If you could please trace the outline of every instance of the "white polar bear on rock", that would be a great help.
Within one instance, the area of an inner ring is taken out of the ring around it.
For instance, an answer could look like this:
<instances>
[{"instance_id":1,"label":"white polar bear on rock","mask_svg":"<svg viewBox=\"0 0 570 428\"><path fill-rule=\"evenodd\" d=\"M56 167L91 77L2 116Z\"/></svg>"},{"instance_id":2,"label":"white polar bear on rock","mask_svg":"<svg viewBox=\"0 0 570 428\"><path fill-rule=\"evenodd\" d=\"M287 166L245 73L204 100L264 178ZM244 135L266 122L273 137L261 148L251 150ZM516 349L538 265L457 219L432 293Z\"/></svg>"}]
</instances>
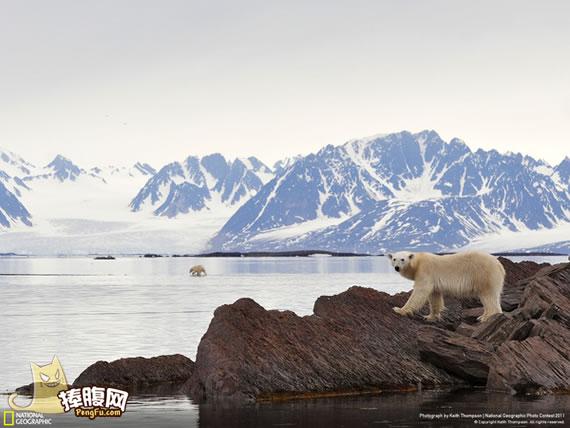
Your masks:
<instances>
[{"instance_id":1,"label":"white polar bear on rock","mask_svg":"<svg viewBox=\"0 0 570 428\"><path fill-rule=\"evenodd\" d=\"M501 313L500 298L502 292L505 275L505 271L501 263L494 257L485 253L472 251L448 255L437 255L429 253L421 253L399 252L387 255L394 269L404 277L414 281L413 291L405 305L401 308L395 307L394 312L403 315L411 315L421 309L427 301L430 306L430 312L426 319L431 320L439 319L444 308L443 296L466 297L478 297L484 308L484 313L478 320L485 321L494 314Z\"/></svg>"}]
</instances>

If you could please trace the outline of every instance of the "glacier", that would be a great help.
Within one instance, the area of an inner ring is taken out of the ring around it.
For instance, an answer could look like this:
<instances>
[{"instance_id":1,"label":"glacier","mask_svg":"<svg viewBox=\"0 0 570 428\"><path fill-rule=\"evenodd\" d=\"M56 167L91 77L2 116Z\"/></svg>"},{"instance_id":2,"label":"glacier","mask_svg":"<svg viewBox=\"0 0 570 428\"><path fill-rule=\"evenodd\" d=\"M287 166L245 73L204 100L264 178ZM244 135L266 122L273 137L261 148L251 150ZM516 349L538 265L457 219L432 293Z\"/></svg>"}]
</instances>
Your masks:
<instances>
[{"instance_id":1,"label":"glacier","mask_svg":"<svg viewBox=\"0 0 570 428\"><path fill-rule=\"evenodd\" d=\"M271 170L255 157L227 161L221 154L213 154L200 159L191 156L182 162L169 164L157 170L149 164L138 162L129 166L106 165L84 169L60 154L43 167L37 167L11 152L0 150L0 245L4 252L39 255L68 254L76 255L110 253L135 254L150 252L173 252L184 253L201 251L212 236L241 204L273 176Z\"/></svg>"}]
</instances>

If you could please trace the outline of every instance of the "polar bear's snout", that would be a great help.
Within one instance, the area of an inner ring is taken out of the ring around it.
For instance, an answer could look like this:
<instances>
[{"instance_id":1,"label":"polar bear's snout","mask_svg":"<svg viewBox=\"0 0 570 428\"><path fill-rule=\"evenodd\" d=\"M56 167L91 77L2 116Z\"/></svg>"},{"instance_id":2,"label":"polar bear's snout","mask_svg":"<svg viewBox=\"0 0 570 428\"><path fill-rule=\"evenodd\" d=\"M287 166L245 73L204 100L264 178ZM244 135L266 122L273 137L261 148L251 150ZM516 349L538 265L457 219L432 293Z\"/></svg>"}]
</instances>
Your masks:
<instances>
[{"instance_id":1,"label":"polar bear's snout","mask_svg":"<svg viewBox=\"0 0 570 428\"><path fill-rule=\"evenodd\" d=\"M386 254L390 262L395 271L399 273L405 271L407 267L413 258L413 254L408 252L399 252L392 254Z\"/></svg>"}]
</instances>

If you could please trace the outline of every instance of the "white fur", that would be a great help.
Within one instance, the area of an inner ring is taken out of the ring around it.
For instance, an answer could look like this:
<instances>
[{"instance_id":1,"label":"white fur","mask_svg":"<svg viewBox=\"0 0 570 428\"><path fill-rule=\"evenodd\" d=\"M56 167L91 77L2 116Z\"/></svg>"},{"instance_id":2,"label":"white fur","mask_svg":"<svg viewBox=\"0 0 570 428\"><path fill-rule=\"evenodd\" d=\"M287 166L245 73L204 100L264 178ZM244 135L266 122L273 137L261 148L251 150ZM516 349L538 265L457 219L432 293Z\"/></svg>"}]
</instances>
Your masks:
<instances>
[{"instance_id":1,"label":"white fur","mask_svg":"<svg viewBox=\"0 0 570 428\"><path fill-rule=\"evenodd\" d=\"M392 266L404 277L415 282L411 296L402 308L395 307L394 311L402 315L410 315L420 310L427 301L430 305L430 314L426 317L431 320L439 319L444 308L443 296L468 297L476 297L480 299L485 311L479 320L485 321L494 314L502 312L500 304L500 300L505 274L504 268L496 258L486 253L472 251L440 256L429 253L421 253L399 252L389 255Z\"/></svg>"}]
</instances>

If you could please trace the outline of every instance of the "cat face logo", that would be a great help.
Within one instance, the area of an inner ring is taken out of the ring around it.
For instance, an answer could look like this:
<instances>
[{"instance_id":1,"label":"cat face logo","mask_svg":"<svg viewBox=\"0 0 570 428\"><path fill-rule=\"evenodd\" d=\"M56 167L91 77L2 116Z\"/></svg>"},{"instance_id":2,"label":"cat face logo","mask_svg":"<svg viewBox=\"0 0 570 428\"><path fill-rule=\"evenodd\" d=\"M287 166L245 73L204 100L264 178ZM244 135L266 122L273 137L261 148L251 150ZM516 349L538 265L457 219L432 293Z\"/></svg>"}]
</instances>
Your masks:
<instances>
[{"instance_id":1,"label":"cat face logo","mask_svg":"<svg viewBox=\"0 0 570 428\"><path fill-rule=\"evenodd\" d=\"M59 385L64 378L63 371L58 360L54 356L54 359L51 364L41 367L33 363L32 364L32 368L34 373L39 373L41 381L41 386L48 388L53 388Z\"/></svg>"},{"instance_id":2,"label":"cat face logo","mask_svg":"<svg viewBox=\"0 0 570 428\"><path fill-rule=\"evenodd\" d=\"M42 413L63 413L64 411L57 396L59 392L69 389L63 369L57 357L54 356L51 363L41 366L31 362L33 381L33 396L31 402L26 406L19 406L15 401L19 393L13 393L9 398L9 405L13 410L24 411L30 411Z\"/></svg>"}]
</instances>

